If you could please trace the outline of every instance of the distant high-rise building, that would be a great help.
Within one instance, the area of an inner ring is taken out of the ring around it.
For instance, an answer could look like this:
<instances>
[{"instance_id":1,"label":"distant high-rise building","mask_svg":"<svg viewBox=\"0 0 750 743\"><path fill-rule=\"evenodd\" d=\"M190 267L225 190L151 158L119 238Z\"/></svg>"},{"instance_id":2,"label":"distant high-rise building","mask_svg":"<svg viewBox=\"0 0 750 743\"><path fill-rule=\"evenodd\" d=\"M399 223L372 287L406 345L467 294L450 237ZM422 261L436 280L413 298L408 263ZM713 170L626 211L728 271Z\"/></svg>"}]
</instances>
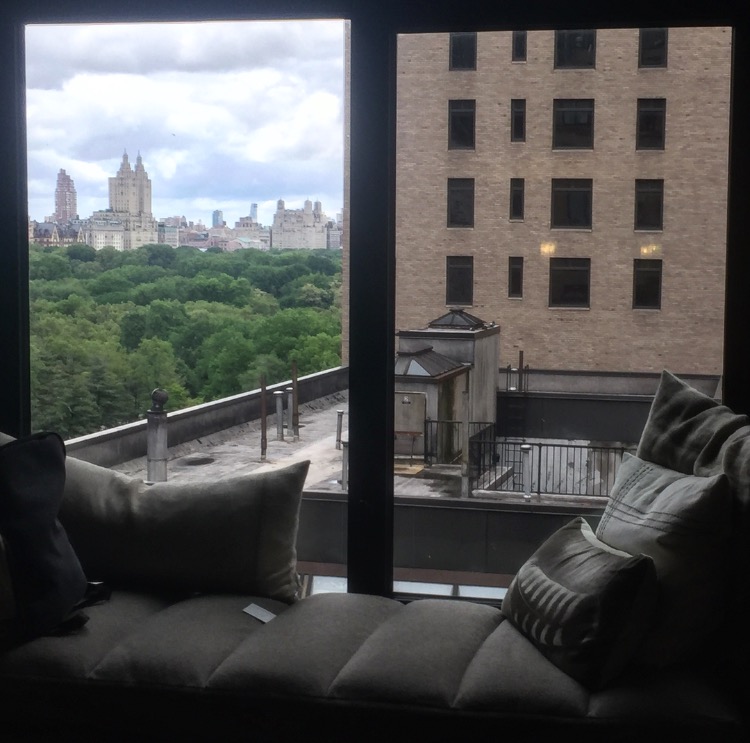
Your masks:
<instances>
[{"instance_id":1,"label":"distant high-rise building","mask_svg":"<svg viewBox=\"0 0 750 743\"><path fill-rule=\"evenodd\" d=\"M253 203L252 202L250 211L250 215L249 215L254 222L258 222L258 205L257 203Z\"/></svg>"},{"instance_id":2,"label":"distant high-rise building","mask_svg":"<svg viewBox=\"0 0 750 743\"><path fill-rule=\"evenodd\" d=\"M322 210L321 202L317 201L313 204L310 200L305 200L303 209L286 209L284 200L278 200L271 233L271 247L278 249L324 249L328 247L328 219Z\"/></svg>"},{"instance_id":3,"label":"distant high-rise building","mask_svg":"<svg viewBox=\"0 0 750 743\"><path fill-rule=\"evenodd\" d=\"M89 221L85 234L87 243L98 249L105 246L112 246L121 250L126 250L157 242L158 237L156 220L152 216L152 202L151 182L145 170L140 153L137 157L135 170L131 166L125 152L117 175L109 179L109 209L95 212Z\"/></svg>"},{"instance_id":4,"label":"distant high-rise building","mask_svg":"<svg viewBox=\"0 0 750 743\"><path fill-rule=\"evenodd\" d=\"M224 224L223 212L220 210L214 210L212 214L212 227L216 228L217 227L222 227Z\"/></svg>"},{"instance_id":5,"label":"distant high-rise building","mask_svg":"<svg viewBox=\"0 0 750 743\"><path fill-rule=\"evenodd\" d=\"M57 182L55 192L55 212L54 217L56 222L62 224L67 224L77 218L77 195L73 180L64 169L60 169L57 178Z\"/></svg>"}]
</instances>

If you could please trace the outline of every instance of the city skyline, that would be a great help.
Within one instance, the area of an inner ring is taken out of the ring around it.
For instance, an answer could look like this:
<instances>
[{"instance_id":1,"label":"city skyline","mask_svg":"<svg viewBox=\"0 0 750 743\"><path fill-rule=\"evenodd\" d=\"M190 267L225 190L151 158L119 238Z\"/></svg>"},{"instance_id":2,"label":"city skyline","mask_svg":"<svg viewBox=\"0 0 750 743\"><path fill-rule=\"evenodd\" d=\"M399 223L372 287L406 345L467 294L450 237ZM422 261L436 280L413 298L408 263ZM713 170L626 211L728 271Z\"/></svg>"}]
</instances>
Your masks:
<instances>
[{"instance_id":1,"label":"city skyline","mask_svg":"<svg viewBox=\"0 0 750 743\"><path fill-rule=\"evenodd\" d=\"M116 170L125 150L132 158L141 153L153 182L153 214L159 219L178 216L210 226L213 210L222 210L228 226L250 214L252 203L258 203L258 222L271 224L278 199L284 199L288 208L302 208L306 199L323 202L334 216L343 206L343 127L344 21L340 21L149 24L94 24L27 26L27 131L29 217L39 222L54 211L54 184L59 169L64 169L76 184L79 216L83 219L108 206L107 179Z\"/></svg>"}]
</instances>

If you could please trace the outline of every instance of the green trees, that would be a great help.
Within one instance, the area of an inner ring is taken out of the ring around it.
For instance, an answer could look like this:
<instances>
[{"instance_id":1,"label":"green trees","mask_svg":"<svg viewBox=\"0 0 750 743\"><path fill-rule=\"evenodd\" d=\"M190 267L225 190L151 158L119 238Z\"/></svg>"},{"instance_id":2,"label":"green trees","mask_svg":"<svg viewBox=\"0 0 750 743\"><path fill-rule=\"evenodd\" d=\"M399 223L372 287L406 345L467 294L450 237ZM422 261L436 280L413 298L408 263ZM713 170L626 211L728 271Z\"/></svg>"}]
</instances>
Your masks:
<instances>
[{"instance_id":1,"label":"green trees","mask_svg":"<svg viewBox=\"0 0 750 743\"><path fill-rule=\"evenodd\" d=\"M204 253L196 249L153 245L122 252L107 248L97 251L81 244L64 248L30 247L31 273L32 418L34 429L55 429L67 438L138 419L150 405L150 393L156 386L169 390L171 410L257 388L262 373L269 384L289 379L293 361L302 375L340 364L340 255L327 251L265 252L247 249L233 253Z\"/></svg>"}]
</instances>

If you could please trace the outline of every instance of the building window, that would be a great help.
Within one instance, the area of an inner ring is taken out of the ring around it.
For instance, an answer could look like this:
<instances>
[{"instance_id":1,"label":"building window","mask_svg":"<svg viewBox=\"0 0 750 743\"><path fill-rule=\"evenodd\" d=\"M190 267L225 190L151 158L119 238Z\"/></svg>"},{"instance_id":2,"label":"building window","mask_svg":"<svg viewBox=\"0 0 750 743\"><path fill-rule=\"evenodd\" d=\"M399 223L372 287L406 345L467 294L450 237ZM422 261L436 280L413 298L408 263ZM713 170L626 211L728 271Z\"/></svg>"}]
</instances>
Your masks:
<instances>
[{"instance_id":1,"label":"building window","mask_svg":"<svg viewBox=\"0 0 750 743\"><path fill-rule=\"evenodd\" d=\"M476 104L475 100L449 100L449 136L448 149L475 149L475 114Z\"/></svg>"},{"instance_id":2,"label":"building window","mask_svg":"<svg viewBox=\"0 0 750 743\"><path fill-rule=\"evenodd\" d=\"M636 149L647 149L664 150L665 144L666 99L659 98L638 99L637 110Z\"/></svg>"},{"instance_id":3,"label":"building window","mask_svg":"<svg viewBox=\"0 0 750 743\"><path fill-rule=\"evenodd\" d=\"M557 30L555 34L555 68L591 68L595 66L596 30Z\"/></svg>"},{"instance_id":4,"label":"building window","mask_svg":"<svg viewBox=\"0 0 750 743\"><path fill-rule=\"evenodd\" d=\"M658 67L662 68L667 66L667 60L668 32L666 28L653 28L649 29L640 29L639 42L639 67Z\"/></svg>"},{"instance_id":5,"label":"building window","mask_svg":"<svg viewBox=\"0 0 750 743\"><path fill-rule=\"evenodd\" d=\"M549 307L579 307L588 308L590 304L590 258L550 258Z\"/></svg>"},{"instance_id":6,"label":"building window","mask_svg":"<svg viewBox=\"0 0 750 743\"><path fill-rule=\"evenodd\" d=\"M523 294L523 257L510 256L509 258L508 277L508 298L522 298Z\"/></svg>"},{"instance_id":7,"label":"building window","mask_svg":"<svg viewBox=\"0 0 750 743\"><path fill-rule=\"evenodd\" d=\"M477 34L474 32L456 32L450 34L450 70L476 70L477 48Z\"/></svg>"},{"instance_id":8,"label":"building window","mask_svg":"<svg viewBox=\"0 0 750 743\"><path fill-rule=\"evenodd\" d=\"M552 189L551 228L592 228L592 201L593 183L592 179L552 179Z\"/></svg>"},{"instance_id":9,"label":"building window","mask_svg":"<svg viewBox=\"0 0 750 743\"><path fill-rule=\"evenodd\" d=\"M527 31L512 31L512 61L517 62L526 61L527 57Z\"/></svg>"},{"instance_id":10,"label":"building window","mask_svg":"<svg viewBox=\"0 0 750 743\"><path fill-rule=\"evenodd\" d=\"M446 305L471 305L473 301L473 256L447 256L446 261Z\"/></svg>"},{"instance_id":11,"label":"building window","mask_svg":"<svg viewBox=\"0 0 750 743\"><path fill-rule=\"evenodd\" d=\"M594 134L594 99L555 99L553 103L553 148L563 148L588 149L593 148Z\"/></svg>"},{"instance_id":12,"label":"building window","mask_svg":"<svg viewBox=\"0 0 750 743\"><path fill-rule=\"evenodd\" d=\"M524 142L526 139L526 99L513 99L511 102L511 142Z\"/></svg>"},{"instance_id":13,"label":"building window","mask_svg":"<svg viewBox=\"0 0 750 743\"><path fill-rule=\"evenodd\" d=\"M447 186L447 227L474 227L474 178L449 178Z\"/></svg>"},{"instance_id":14,"label":"building window","mask_svg":"<svg viewBox=\"0 0 750 743\"><path fill-rule=\"evenodd\" d=\"M509 220L524 220L524 179L520 178L512 178L510 181L510 199Z\"/></svg>"},{"instance_id":15,"label":"building window","mask_svg":"<svg viewBox=\"0 0 750 743\"><path fill-rule=\"evenodd\" d=\"M662 261L655 259L634 259L633 286L633 308L640 309L661 309Z\"/></svg>"},{"instance_id":16,"label":"building window","mask_svg":"<svg viewBox=\"0 0 750 743\"><path fill-rule=\"evenodd\" d=\"M664 183L662 179L635 179L635 230L659 231L663 229L663 189Z\"/></svg>"}]
</instances>

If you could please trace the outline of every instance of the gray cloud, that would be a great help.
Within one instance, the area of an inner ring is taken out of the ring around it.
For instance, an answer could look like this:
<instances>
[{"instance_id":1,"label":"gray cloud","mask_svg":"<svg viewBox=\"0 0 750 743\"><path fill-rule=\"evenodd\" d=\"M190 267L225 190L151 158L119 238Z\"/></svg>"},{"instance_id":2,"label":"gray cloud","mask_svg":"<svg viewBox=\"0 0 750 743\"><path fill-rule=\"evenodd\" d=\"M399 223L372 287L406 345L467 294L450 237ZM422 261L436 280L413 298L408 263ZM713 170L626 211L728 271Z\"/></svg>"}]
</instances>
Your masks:
<instances>
[{"instance_id":1,"label":"gray cloud","mask_svg":"<svg viewBox=\"0 0 750 743\"><path fill-rule=\"evenodd\" d=\"M324 200L323 207L331 216L341 209L343 173L343 22L288 22L55 26L27 27L27 125L30 215L39 220L52 211L56 172L62 167L75 179L81 217L107 205L107 178L115 174L124 150L133 158L140 150L153 184L154 211L157 218L180 213L193 220L208 219L213 208L224 208L228 224L249 212L249 204L308 198ZM195 214L178 211L156 212L171 205L195 208Z\"/></svg>"}]
</instances>

